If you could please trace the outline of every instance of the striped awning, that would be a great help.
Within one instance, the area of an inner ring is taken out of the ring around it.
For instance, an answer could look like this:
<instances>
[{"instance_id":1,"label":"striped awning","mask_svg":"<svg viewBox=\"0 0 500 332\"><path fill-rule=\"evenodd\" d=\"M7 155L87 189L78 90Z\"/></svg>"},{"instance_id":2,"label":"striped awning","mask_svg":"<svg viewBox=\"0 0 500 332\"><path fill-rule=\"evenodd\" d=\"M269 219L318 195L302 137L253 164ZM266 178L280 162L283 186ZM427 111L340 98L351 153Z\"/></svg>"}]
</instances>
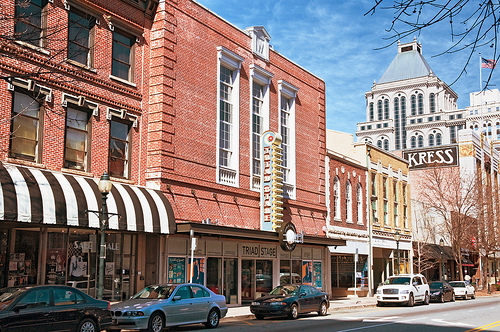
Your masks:
<instances>
[{"instance_id":1,"label":"striped awning","mask_svg":"<svg viewBox=\"0 0 500 332\"><path fill-rule=\"evenodd\" d=\"M9 221L38 224L95 228L100 228L99 214L90 211L100 211L102 204L102 195L98 189L98 179L10 164L0 163L0 221ZM108 213L110 213L108 229L168 234L174 233L176 229L173 211L169 202L161 191L114 182L107 200Z\"/></svg>"}]
</instances>

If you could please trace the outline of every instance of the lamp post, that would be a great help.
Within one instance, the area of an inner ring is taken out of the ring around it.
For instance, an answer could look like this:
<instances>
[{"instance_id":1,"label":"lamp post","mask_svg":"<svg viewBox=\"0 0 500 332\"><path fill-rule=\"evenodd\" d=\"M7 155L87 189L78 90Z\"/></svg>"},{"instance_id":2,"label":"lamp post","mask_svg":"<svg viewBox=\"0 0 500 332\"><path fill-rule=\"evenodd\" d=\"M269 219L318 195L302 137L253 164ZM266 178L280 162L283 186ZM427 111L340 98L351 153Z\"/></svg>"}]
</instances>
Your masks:
<instances>
[{"instance_id":1,"label":"lamp post","mask_svg":"<svg viewBox=\"0 0 500 332\"><path fill-rule=\"evenodd\" d=\"M443 260L444 254L444 240L441 238L439 242L440 246L441 254L441 265L440 263L441 269L440 267L441 280L445 279L444 278L444 267L443 263L444 259Z\"/></svg>"},{"instance_id":2,"label":"lamp post","mask_svg":"<svg viewBox=\"0 0 500 332\"><path fill-rule=\"evenodd\" d=\"M394 237L396 241L397 247L397 265L396 274L399 275L400 265L400 257L399 248L400 234L398 230L395 231Z\"/></svg>"},{"instance_id":3,"label":"lamp post","mask_svg":"<svg viewBox=\"0 0 500 332\"><path fill-rule=\"evenodd\" d=\"M98 184L98 188L102 195L102 206L100 216L100 245L99 268L98 298L98 299L102 300L103 296L104 270L104 262L106 257L105 234L106 229L108 222L108 214L106 202L107 196L111 190L112 184L108 175L105 171L101 177Z\"/></svg>"}]
</instances>

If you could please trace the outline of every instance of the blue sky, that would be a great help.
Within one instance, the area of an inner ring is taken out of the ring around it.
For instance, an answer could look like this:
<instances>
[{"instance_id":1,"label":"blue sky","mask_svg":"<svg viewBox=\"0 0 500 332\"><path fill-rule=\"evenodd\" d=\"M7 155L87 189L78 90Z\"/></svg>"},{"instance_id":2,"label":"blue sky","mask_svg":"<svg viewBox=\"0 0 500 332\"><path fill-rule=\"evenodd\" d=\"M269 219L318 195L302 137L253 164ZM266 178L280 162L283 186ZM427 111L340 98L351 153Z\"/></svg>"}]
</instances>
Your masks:
<instances>
[{"instance_id":1,"label":"blue sky","mask_svg":"<svg viewBox=\"0 0 500 332\"><path fill-rule=\"evenodd\" d=\"M274 49L296 63L324 80L326 85L327 128L354 134L357 123L366 121L366 111L364 93L370 90L374 81L379 80L397 53L396 43L384 49L391 42L385 39L392 35L386 31L390 26L393 13L389 10L379 10L373 15L363 16L374 5L374 0L234 0L198 0L198 2L239 28L244 29L251 26L260 25L264 26L270 35ZM431 27L417 35L402 39L401 43L410 42L415 36L422 45L422 54L437 76L451 87L458 95L458 108L464 108L469 105L469 93L479 91L479 58L477 53L473 56L466 73L456 83L450 85L456 80L467 60L470 51L466 51L436 56L452 45L449 21ZM493 57L493 50L487 47L482 50L482 56L489 59ZM496 70L489 85L495 85L498 80ZM490 71L483 69L483 81ZM453 26L456 33L461 26L457 23ZM391 4L389 0L383 4ZM470 14L464 11L464 15Z\"/></svg>"}]
</instances>

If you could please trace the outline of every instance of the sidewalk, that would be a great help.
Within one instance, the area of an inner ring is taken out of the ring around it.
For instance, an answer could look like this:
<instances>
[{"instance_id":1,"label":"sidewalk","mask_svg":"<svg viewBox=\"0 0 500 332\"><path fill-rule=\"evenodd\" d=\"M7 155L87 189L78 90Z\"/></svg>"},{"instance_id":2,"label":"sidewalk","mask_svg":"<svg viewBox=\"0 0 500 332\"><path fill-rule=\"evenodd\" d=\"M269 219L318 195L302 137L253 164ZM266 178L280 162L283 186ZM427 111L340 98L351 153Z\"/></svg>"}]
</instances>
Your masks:
<instances>
[{"instance_id":1,"label":"sidewalk","mask_svg":"<svg viewBox=\"0 0 500 332\"><path fill-rule=\"evenodd\" d=\"M374 297L358 297L350 296L348 297L331 298L330 303L329 312L345 309L370 306L375 306L377 301ZM249 306L242 306L240 307L230 307L227 314L224 319L229 318L234 318L238 319L254 317L251 313Z\"/></svg>"}]
</instances>

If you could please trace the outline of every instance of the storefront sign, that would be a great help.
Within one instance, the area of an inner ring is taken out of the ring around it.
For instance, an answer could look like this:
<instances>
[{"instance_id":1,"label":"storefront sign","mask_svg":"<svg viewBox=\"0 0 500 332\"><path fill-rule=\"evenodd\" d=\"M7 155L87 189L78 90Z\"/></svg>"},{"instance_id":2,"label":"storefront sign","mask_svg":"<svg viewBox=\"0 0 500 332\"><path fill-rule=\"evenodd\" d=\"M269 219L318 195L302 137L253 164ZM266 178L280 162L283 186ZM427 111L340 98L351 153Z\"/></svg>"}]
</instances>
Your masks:
<instances>
[{"instance_id":1,"label":"storefront sign","mask_svg":"<svg viewBox=\"0 0 500 332\"><path fill-rule=\"evenodd\" d=\"M282 222L282 205L283 181L282 162L281 136L271 131L265 131L262 135L261 164L262 162L261 173L261 194L260 198L261 218L261 229L268 231L277 231Z\"/></svg>"},{"instance_id":2,"label":"storefront sign","mask_svg":"<svg viewBox=\"0 0 500 332\"><path fill-rule=\"evenodd\" d=\"M458 166L458 148L456 145L439 147L422 149L416 150L412 150L407 152L403 152L403 158L409 161L409 169L419 169L433 167Z\"/></svg>"},{"instance_id":3,"label":"storefront sign","mask_svg":"<svg viewBox=\"0 0 500 332\"><path fill-rule=\"evenodd\" d=\"M240 247L240 253L242 257L246 257L267 258L277 258L277 248L275 245L253 244L241 244Z\"/></svg>"},{"instance_id":4,"label":"storefront sign","mask_svg":"<svg viewBox=\"0 0 500 332\"><path fill-rule=\"evenodd\" d=\"M296 229L293 223L291 222L287 222L282 224L279 230L279 237L280 247L285 251L292 251L295 249L297 241L296 242L297 234Z\"/></svg>"}]
</instances>

